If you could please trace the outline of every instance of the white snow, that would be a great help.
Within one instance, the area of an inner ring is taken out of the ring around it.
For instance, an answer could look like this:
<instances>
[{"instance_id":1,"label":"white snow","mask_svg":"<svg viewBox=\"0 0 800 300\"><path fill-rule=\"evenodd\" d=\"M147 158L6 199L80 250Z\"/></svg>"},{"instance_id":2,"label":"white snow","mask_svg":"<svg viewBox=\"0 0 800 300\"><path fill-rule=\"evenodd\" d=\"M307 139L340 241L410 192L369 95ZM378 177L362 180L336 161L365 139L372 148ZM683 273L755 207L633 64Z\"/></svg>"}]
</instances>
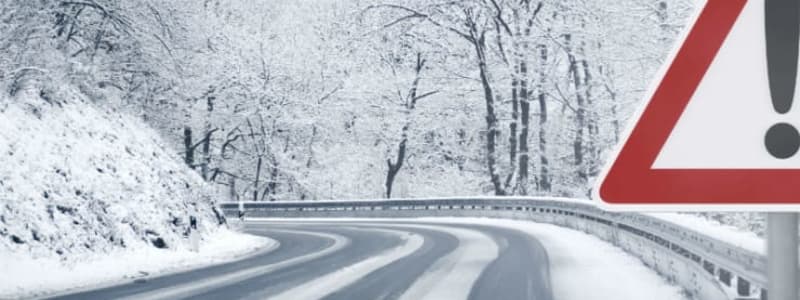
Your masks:
<instances>
[{"instance_id":1,"label":"white snow","mask_svg":"<svg viewBox=\"0 0 800 300\"><path fill-rule=\"evenodd\" d=\"M221 217L215 214L215 197L200 177L182 163L175 150L165 146L158 134L141 120L95 103L104 99L91 100L72 85L55 83L59 88L43 98L37 89L21 90L12 98L0 92L0 233L0 298L42 295L71 289L119 282L124 279L168 272L225 261L255 250L275 246L275 241L233 232L220 225Z\"/></svg>"},{"instance_id":2,"label":"white snow","mask_svg":"<svg viewBox=\"0 0 800 300\"><path fill-rule=\"evenodd\" d=\"M641 261L620 249L591 235L553 225L522 221L475 218L425 218L425 222L433 222L447 224L479 224L517 229L535 237L544 245L550 260L550 269L554 298L558 300L610 299L619 300L670 300L685 299L681 288L670 284L651 269L647 268Z\"/></svg>"},{"instance_id":3,"label":"white snow","mask_svg":"<svg viewBox=\"0 0 800 300\"><path fill-rule=\"evenodd\" d=\"M677 213L647 213L647 215L691 229L695 231L715 238L730 244L759 254L766 255L766 243L764 239L758 237L756 233L742 230L733 226L722 224L699 216Z\"/></svg>"},{"instance_id":4,"label":"white snow","mask_svg":"<svg viewBox=\"0 0 800 300\"><path fill-rule=\"evenodd\" d=\"M338 270L287 290L277 295L268 297L268 299L284 300L301 299L320 299L357 281L375 271L385 266L411 254L420 249L424 242L424 238L417 234L406 232L392 230L368 229L371 231L379 231L394 235L398 235L404 240L401 245L388 250L384 252Z\"/></svg>"},{"instance_id":5,"label":"white snow","mask_svg":"<svg viewBox=\"0 0 800 300\"><path fill-rule=\"evenodd\" d=\"M271 222L358 222L377 223L382 225L399 222L416 221L446 225L451 224L476 224L508 228L518 230L528 234L540 241L545 248L549 257L551 281L555 300L613 299L618 300L687 300L681 287L669 283L637 258L614 246L592 235L559 226L534 222L499 219L454 217L437 217L433 218L305 218L301 219L283 218L255 219ZM452 283L444 284L429 273L426 286L430 289L439 289L441 293L429 299L466 299L465 291L469 292L469 288L445 288L455 286L471 287L471 283ZM475 233L469 233L475 246L481 245L484 250L470 252L467 257L473 256L487 258L497 255L497 249L491 250L491 245L497 246L493 240L476 240ZM466 273L479 273L486 265L476 269L466 269L441 276L434 276L440 280L455 280ZM461 242L459 249L464 247L465 233L454 233ZM432 294L419 293L419 297L410 296L412 292L406 292L407 299L418 299ZM444 273L445 268L435 265L430 268L435 273ZM430 229L450 231L454 228L442 226L436 226ZM429 225L403 225L401 226L427 226ZM465 260L462 258L449 258L455 260Z\"/></svg>"},{"instance_id":6,"label":"white snow","mask_svg":"<svg viewBox=\"0 0 800 300\"><path fill-rule=\"evenodd\" d=\"M291 266L304 263L330 254L343 249L352 242L348 238L340 235L303 231L285 230L280 231L294 232L316 236L333 240L333 244L317 252L307 254L271 264L266 265L254 266L250 268L244 269L214 277L210 277L177 286L171 286L130 296L119 300L160 300L188 298L194 295L226 285L258 276Z\"/></svg>"},{"instance_id":7,"label":"white snow","mask_svg":"<svg viewBox=\"0 0 800 300\"><path fill-rule=\"evenodd\" d=\"M84 253L110 252L117 248L134 247L139 243L150 244L160 237L168 248L188 245L184 236L189 229L190 218L196 218L201 233L218 225L212 209L212 198L203 181L180 161L175 151L164 146L157 133L135 118L97 106L76 91L66 87L56 103L49 103L32 91L21 92L14 98L0 97L0 180L0 238L0 253L24 253L32 257L58 257L66 261L80 259Z\"/></svg>"},{"instance_id":8,"label":"white snow","mask_svg":"<svg viewBox=\"0 0 800 300\"><path fill-rule=\"evenodd\" d=\"M438 260L419 278L413 284L400 298L414 300L419 299L467 299L473 285L485 268L498 257L499 251L498 246L492 238L478 231L444 226L403 225L409 227L425 228L449 233L457 237L459 245L455 250Z\"/></svg>"},{"instance_id":9,"label":"white snow","mask_svg":"<svg viewBox=\"0 0 800 300\"><path fill-rule=\"evenodd\" d=\"M63 292L69 289L73 291L120 283L140 278L158 276L194 268L222 263L271 250L278 246L277 242L268 238L235 232L227 229L219 229L207 235L208 240L198 245L197 251L190 249L160 249L146 246L138 248L116 249L109 253L97 254L85 254L84 261L73 265L67 265L55 258L32 258L23 254L0 254L0 293L0 299L36 296L57 292Z\"/></svg>"},{"instance_id":10,"label":"white snow","mask_svg":"<svg viewBox=\"0 0 800 300\"><path fill-rule=\"evenodd\" d=\"M457 248L439 259L432 265L404 292L400 299L467 299L472 288L483 270L499 256L499 247L494 239L480 231L455 227L425 224L395 224L399 222L415 221L421 219L391 218L305 218L301 219L283 218L255 218L250 221L301 223L305 222L314 223L358 222L359 225L374 225L378 227L403 229L404 228L418 228L444 232L456 237L459 243ZM319 297L296 297L293 299L311 299ZM326 292L333 292L330 287ZM445 218L432 220L449 220ZM291 299L288 293L286 299ZM426 223L430 223L428 219L425 219ZM350 280L346 276L343 280Z\"/></svg>"}]
</instances>

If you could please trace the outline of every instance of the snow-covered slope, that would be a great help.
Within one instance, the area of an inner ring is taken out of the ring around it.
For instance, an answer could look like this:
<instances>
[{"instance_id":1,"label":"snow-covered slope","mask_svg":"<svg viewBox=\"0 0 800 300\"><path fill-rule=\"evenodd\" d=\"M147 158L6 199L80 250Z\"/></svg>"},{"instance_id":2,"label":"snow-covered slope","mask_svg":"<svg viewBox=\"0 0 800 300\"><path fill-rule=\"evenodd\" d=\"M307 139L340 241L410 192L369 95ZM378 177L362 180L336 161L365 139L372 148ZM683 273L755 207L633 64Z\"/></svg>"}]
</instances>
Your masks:
<instances>
[{"instance_id":1,"label":"snow-covered slope","mask_svg":"<svg viewBox=\"0 0 800 300\"><path fill-rule=\"evenodd\" d=\"M150 247L180 249L190 245L188 235L194 219L200 239L220 226L224 219L214 210L213 201L200 179L181 163L174 151L165 148L157 133L135 118L97 106L74 89L64 88L56 94L44 94L34 89L18 92L13 98L5 93L0 98L0 257L5 253L24 254L31 257L57 257L66 263L81 261L82 253L106 253L121 248Z\"/></svg>"}]
</instances>

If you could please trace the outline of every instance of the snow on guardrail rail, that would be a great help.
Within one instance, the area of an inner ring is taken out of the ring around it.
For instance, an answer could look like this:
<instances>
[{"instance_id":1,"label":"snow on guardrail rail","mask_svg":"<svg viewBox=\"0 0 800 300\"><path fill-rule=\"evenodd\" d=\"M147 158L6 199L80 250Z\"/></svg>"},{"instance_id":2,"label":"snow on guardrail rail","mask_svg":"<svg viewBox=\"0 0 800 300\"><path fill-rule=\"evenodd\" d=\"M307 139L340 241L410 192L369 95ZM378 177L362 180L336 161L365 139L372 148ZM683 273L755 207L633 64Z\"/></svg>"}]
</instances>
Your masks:
<instances>
[{"instance_id":1,"label":"snow on guardrail rail","mask_svg":"<svg viewBox=\"0 0 800 300\"><path fill-rule=\"evenodd\" d=\"M402 199L382 200L340 200L261 202L244 202L243 207L248 217L430 217L443 216L488 217L518 219L554 224L593 234L621 248L638 257L648 266L672 282L681 286L690 294L699 299L767 299L766 259L763 241L755 237L677 214L651 214L610 212L602 210L590 201L560 198L480 197L461 197L455 198ZM221 203L222 210L231 218L239 215L239 202Z\"/></svg>"}]
</instances>

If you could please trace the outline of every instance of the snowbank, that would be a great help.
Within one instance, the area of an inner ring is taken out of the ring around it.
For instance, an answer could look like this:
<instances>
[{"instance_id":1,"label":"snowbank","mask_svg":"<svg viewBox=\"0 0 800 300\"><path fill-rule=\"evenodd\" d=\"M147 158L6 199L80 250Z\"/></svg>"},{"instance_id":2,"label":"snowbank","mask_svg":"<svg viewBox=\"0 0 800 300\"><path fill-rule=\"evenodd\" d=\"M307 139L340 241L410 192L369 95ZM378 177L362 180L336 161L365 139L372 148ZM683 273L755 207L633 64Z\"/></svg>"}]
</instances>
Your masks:
<instances>
[{"instance_id":1,"label":"snowbank","mask_svg":"<svg viewBox=\"0 0 800 300\"><path fill-rule=\"evenodd\" d=\"M545 248L549 257L553 293L556 300L614 299L619 300L671 300L686 299L680 287L671 284L647 267L638 259L618 248L591 235L553 225L522 221L475 218L425 218L426 222L482 224L516 229L527 233L537 238Z\"/></svg>"},{"instance_id":2,"label":"snowbank","mask_svg":"<svg viewBox=\"0 0 800 300\"><path fill-rule=\"evenodd\" d=\"M20 91L12 98L0 92L0 271L0 297L20 292L49 291L132 275L139 271L160 272L164 262L188 266L191 260L227 256L252 250L255 245L265 246L265 240L232 233L225 228L223 215L216 208L213 195L199 176L185 166L174 151L166 147L157 133L138 119L96 104L69 85L51 84L59 90L41 90L34 88ZM191 252L199 246L200 253Z\"/></svg>"},{"instance_id":3,"label":"snowbank","mask_svg":"<svg viewBox=\"0 0 800 300\"><path fill-rule=\"evenodd\" d=\"M160 275L198 267L216 264L240 258L245 255L269 251L277 247L277 242L267 238L239 233L226 229L220 229L207 234L207 242L201 243L195 252L190 249L160 249L153 247L148 247L133 249L118 248L109 253L95 254L88 254L84 257L85 262L70 265L66 265L57 258L32 258L24 254L5 254L0 257L0 293L0 299L36 296L73 289L77 289L112 284L147 276Z\"/></svg>"},{"instance_id":4,"label":"snowbank","mask_svg":"<svg viewBox=\"0 0 800 300\"><path fill-rule=\"evenodd\" d=\"M157 133L135 118L116 112L105 110L87 100L79 93L66 88L58 95L44 98L36 91L23 91L13 98L0 97L0 204L0 253L24 253L33 257L58 257L66 261L80 258L83 253L109 252L116 248L138 247L141 243L159 247L181 247L187 244L186 234L195 228L202 233L218 226L222 220L215 215L214 204L201 179L182 164L173 151L165 148ZM197 226L191 226L193 219Z\"/></svg>"}]
</instances>

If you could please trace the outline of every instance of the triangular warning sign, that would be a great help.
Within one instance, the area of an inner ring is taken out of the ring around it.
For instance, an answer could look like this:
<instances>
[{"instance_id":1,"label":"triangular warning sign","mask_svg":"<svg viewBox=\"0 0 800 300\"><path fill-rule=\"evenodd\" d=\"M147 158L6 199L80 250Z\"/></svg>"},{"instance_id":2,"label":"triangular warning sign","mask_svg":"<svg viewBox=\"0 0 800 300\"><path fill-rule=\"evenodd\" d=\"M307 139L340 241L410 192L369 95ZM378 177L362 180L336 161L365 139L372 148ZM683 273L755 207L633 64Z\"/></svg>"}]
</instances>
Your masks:
<instances>
[{"instance_id":1,"label":"triangular warning sign","mask_svg":"<svg viewBox=\"0 0 800 300\"><path fill-rule=\"evenodd\" d=\"M794 138L772 137L775 147L771 148L767 132L774 127L791 133L795 124L800 126L800 107L793 110L783 104L775 104L775 90L771 79L780 65L768 61L769 10L764 1L746 0L708 0L696 16L696 21L686 33L682 44L673 52L672 59L659 83L652 88L648 100L637 115L627 137L620 146L616 159L609 164L600 179L594 195L612 208L659 209L704 209L711 205L716 209L741 208L756 210L800 208L800 153L792 153ZM794 44L794 56L785 62L797 65L796 48ZM777 24L792 26L791 22L777 19ZM783 14L782 18L796 18L797 14ZM789 34L795 34L798 30L789 30Z\"/></svg>"}]
</instances>

